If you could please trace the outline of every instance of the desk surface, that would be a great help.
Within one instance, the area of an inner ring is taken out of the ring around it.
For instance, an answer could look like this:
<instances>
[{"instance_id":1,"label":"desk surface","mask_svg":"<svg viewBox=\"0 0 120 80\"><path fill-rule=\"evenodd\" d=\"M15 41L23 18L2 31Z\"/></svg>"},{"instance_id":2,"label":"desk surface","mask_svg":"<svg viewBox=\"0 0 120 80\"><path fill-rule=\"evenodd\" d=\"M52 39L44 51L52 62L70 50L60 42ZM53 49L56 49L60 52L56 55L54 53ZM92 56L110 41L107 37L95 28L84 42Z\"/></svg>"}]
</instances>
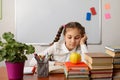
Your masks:
<instances>
[{"instance_id":1,"label":"desk surface","mask_svg":"<svg viewBox=\"0 0 120 80\"><path fill-rule=\"evenodd\" d=\"M43 78L39 78L38 79L37 74L31 75L24 75L23 80L67 80L64 75L64 74L61 73L61 74L56 73L58 74L53 74L53 73L48 76L50 77ZM0 79L3 80L8 80L7 72L6 71L6 67L0 67Z\"/></svg>"}]
</instances>

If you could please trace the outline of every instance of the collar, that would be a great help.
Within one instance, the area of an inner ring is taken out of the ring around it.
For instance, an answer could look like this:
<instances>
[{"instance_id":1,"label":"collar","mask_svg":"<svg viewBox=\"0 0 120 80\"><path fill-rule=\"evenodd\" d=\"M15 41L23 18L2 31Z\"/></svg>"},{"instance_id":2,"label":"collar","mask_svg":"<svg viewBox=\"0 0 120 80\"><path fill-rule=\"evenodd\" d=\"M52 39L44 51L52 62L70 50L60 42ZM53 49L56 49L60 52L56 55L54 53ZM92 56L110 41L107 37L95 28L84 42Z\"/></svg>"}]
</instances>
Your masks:
<instances>
[{"instance_id":1,"label":"collar","mask_svg":"<svg viewBox=\"0 0 120 80\"><path fill-rule=\"evenodd\" d=\"M76 51L76 47L72 50L70 51L68 50L65 44L65 42L63 42L62 45L62 49L65 53L74 52Z\"/></svg>"}]
</instances>

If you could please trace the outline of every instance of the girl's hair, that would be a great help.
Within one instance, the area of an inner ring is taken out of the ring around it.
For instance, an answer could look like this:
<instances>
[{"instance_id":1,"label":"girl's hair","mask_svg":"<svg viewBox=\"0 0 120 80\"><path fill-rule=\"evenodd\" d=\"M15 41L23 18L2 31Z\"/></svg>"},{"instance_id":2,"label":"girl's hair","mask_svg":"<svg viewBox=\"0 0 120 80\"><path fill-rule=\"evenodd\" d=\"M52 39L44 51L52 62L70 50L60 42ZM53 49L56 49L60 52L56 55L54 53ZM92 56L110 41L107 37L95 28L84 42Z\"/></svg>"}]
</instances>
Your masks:
<instances>
[{"instance_id":1,"label":"girl's hair","mask_svg":"<svg viewBox=\"0 0 120 80\"><path fill-rule=\"evenodd\" d=\"M66 33L67 28L76 28L80 30L80 33L83 37L85 33L85 28L79 23L78 22L70 22L67 24L66 25L62 26L59 29L54 40L53 41L50 45L54 44L54 42L58 42L61 36L62 31L63 31L63 35L65 35ZM87 45L87 42L84 43ZM63 30L64 30L64 31Z\"/></svg>"}]
</instances>

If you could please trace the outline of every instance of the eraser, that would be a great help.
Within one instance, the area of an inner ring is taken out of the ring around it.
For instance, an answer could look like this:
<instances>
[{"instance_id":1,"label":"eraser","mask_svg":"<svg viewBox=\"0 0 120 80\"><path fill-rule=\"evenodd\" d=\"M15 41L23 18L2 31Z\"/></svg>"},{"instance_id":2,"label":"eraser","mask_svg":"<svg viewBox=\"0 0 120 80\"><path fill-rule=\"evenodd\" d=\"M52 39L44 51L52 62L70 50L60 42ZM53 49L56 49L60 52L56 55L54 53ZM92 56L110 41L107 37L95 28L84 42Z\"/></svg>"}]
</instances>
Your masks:
<instances>
[{"instance_id":1,"label":"eraser","mask_svg":"<svg viewBox=\"0 0 120 80\"><path fill-rule=\"evenodd\" d=\"M90 10L92 14L92 15L96 15L96 11L94 7L91 7Z\"/></svg>"},{"instance_id":2,"label":"eraser","mask_svg":"<svg viewBox=\"0 0 120 80\"><path fill-rule=\"evenodd\" d=\"M86 20L90 21L91 19L91 14L92 13L88 12L86 14Z\"/></svg>"}]
</instances>

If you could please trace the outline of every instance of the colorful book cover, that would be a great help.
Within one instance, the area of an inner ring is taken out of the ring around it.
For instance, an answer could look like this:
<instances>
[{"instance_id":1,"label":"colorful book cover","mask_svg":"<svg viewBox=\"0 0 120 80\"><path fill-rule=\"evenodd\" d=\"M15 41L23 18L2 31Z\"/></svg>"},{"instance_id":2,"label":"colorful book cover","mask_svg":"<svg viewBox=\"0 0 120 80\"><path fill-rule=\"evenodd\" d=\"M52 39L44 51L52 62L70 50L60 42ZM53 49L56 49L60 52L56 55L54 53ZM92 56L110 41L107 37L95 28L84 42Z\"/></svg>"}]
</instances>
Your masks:
<instances>
[{"instance_id":1,"label":"colorful book cover","mask_svg":"<svg viewBox=\"0 0 120 80\"><path fill-rule=\"evenodd\" d=\"M73 74L71 75L78 74L89 74L89 70L83 69L75 70L71 70L73 69L68 70L67 67L64 67L65 70L63 70L67 72L67 74Z\"/></svg>"},{"instance_id":2,"label":"colorful book cover","mask_svg":"<svg viewBox=\"0 0 120 80\"><path fill-rule=\"evenodd\" d=\"M86 63L82 62L76 63L76 64L69 62L65 62L65 65L68 67L88 67Z\"/></svg>"},{"instance_id":3,"label":"colorful book cover","mask_svg":"<svg viewBox=\"0 0 120 80\"><path fill-rule=\"evenodd\" d=\"M76 64L74 64L70 62L65 62L65 66L68 71L71 70L78 70L82 72L87 71L89 70L88 65L86 63L82 62L80 62Z\"/></svg>"}]
</instances>

